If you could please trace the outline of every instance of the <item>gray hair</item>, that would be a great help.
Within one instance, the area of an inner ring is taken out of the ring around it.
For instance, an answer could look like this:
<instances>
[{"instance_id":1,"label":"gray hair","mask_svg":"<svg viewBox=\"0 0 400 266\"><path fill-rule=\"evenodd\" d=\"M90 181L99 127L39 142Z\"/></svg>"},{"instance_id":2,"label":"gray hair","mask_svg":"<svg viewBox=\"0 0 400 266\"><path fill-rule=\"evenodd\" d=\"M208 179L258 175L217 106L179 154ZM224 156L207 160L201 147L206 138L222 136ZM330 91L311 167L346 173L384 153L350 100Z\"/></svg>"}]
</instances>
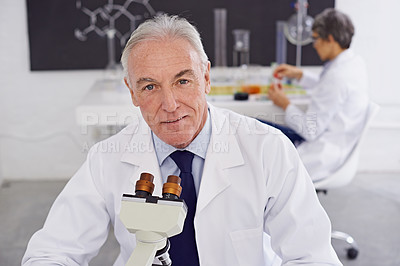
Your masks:
<instances>
[{"instance_id":1,"label":"gray hair","mask_svg":"<svg viewBox=\"0 0 400 266\"><path fill-rule=\"evenodd\" d=\"M321 13L316 16L313 24L312 29L315 32L323 39L327 39L329 35L332 35L334 39L340 46L342 48L346 49L350 47L351 41L354 34L354 27L352 22L349 17L345 14L339 11L332 8L327 8Z\"/></svg>"},{"instance_id":2,"label":"gray hair","mask_svg":"<svg viewBox=\"0 0 400 266\"><path fill-rule=\"evenodd\" d=\"M164 14L158 15L153 18L146 21L139 25L137 29L133 32L124 49L121 58L121 62L124 70L124 74L129 83L128 68L128 59L131 51L135 46L144 41L155 40L162 40L167 38L178 39L182 39L186 40L191 44L198 54L203 66L203 71L207 70L208 58L204 50L199 33L196 28L185 19L177 16L171 16Z\"/></svg>"}]
</instances>

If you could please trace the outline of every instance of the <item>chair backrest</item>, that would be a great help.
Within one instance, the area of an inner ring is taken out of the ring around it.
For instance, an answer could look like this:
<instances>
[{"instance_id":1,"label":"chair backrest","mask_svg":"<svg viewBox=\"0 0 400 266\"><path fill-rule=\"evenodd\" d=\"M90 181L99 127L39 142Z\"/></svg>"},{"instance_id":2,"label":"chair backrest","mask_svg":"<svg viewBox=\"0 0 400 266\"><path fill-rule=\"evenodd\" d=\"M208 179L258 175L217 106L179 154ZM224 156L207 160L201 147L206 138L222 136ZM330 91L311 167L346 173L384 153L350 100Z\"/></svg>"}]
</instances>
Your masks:
<instances>
[{"instance_id":1,"label":"chair backrest","mask_svg":"<svg viewBox=\"0 0 400 266\"><path fill-rule=\"evenodd\" d=\"M351 182L355 175L357 171L358 167L360 148L362 142L365 137L366 133L371 121L375 116L379 110L379 106L371 101L368 107L368 112L364 126L359 139L353 148L353 149L346 160L340 168L335 171L332 175L319 181L315 181L314 185L317 190L326 190L341 187L346 185Z\"/></svg>"}]
</instances>

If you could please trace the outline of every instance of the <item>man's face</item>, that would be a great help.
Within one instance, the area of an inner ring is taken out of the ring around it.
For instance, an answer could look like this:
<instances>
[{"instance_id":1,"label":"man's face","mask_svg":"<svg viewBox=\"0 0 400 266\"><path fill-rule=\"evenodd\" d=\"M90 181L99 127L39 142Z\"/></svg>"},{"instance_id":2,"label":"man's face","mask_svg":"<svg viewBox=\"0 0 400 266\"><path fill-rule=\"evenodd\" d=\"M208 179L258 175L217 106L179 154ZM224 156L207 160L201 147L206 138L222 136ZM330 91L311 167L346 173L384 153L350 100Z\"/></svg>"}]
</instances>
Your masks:
<instances>
[{"instance_id":1,"label":"man's face","mask_svg":"<svg viewBox=\"0 0 400 266\"><path fill-rule=\"evenodd\" d=\"M128 72L130 83L129 87L134 105L140 107L142 115L147 123L155 134L166 143L178 148L185 148L199 134L205 123L207 116L207 105L205 96L210 90L210 63L204 72L199 56L192 46L185 40L181 39L175 40L168 39L166 40L154 40L142 42L133 48L130 54L128 62Z\"/></svg>"}]
</instances>

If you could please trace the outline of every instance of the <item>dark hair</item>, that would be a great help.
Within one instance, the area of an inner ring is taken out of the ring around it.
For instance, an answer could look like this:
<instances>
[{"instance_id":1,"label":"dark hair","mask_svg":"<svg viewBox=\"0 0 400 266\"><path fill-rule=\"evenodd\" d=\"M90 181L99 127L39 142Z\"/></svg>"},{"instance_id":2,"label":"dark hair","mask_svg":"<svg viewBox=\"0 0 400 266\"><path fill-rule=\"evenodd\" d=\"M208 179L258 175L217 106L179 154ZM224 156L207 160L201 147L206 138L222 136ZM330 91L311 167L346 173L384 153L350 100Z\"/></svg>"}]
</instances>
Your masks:
<instances>
[{"instance_id":1,"label":"dark hair","mask_svg":"<svg viewBox=\"0 0 400 266\"><path fill-rule=\"evenodd\" d=\"M351 41L354 34L354 27L352 22L349 17L345 14L332 8L328 8L316 16L313 24L312 29L315 32L323 39L328 39L328 35L332 35L334 39L340 46L342 48L346 49L350 47Z\"/></svg>"}]
</instances>

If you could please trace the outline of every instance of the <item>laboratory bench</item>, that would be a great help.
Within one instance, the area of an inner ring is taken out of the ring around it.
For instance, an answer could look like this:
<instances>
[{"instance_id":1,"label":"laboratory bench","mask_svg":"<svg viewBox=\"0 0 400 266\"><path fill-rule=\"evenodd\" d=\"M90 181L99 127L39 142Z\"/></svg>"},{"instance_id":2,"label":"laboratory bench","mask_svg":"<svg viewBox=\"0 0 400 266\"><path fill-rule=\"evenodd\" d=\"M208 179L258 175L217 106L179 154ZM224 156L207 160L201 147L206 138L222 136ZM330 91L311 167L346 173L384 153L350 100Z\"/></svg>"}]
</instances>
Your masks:
<instances>
[{"instance_id":1,"label":"laboratory bench","mask_svg":"<svg viewBox=\"0 0 400 266\"><path fill-rule=\"evenodd\" d=\"M83 126L123 126L127 124L137 117L141 115L139 108L134 106L131 100L131 96L129 90L125 85L122 80L104 80L96 80L92 87L83 99L76 109L76 120L78 125ZM263 93L259 94L250 94L248 100L234 100L233 94L229 95L216 95L214 94L206 96L208 102L214 106L229 109L238 113L248 116L266 120L281 124L284 123L284 111L280 108L274 105ZM303 94L293 94L288 96L294 104L305 110L309 101L308 95Z\"/></svg>"}]
</instances>

